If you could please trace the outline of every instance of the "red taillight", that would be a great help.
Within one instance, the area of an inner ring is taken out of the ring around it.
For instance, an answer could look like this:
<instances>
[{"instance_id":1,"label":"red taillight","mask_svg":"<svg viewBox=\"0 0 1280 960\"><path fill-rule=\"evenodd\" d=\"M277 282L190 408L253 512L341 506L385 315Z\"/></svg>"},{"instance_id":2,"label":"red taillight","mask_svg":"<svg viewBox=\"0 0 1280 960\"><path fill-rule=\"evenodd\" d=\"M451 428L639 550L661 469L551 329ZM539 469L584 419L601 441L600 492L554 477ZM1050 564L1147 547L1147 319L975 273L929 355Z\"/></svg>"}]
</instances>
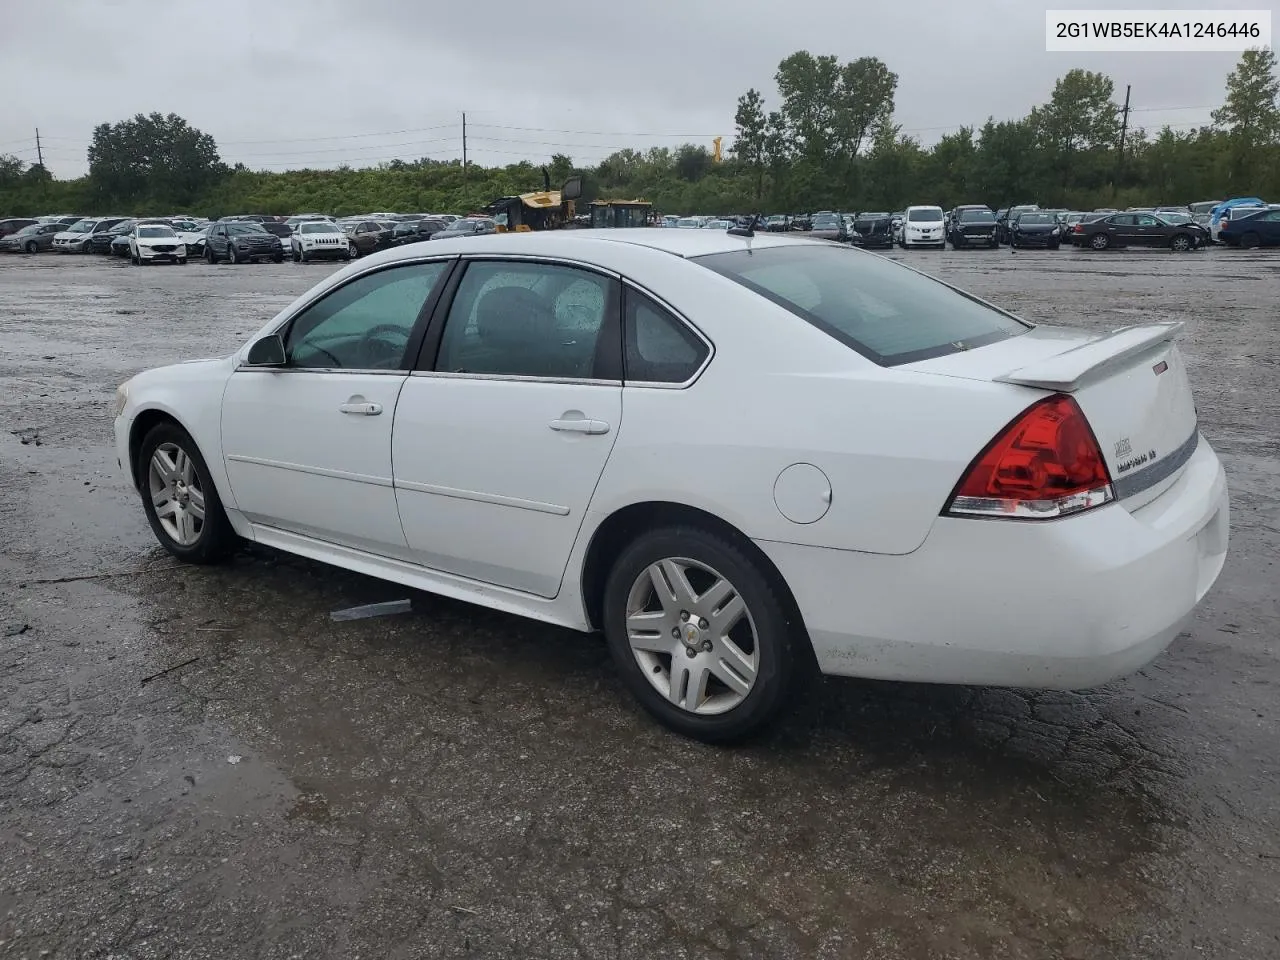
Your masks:
<instances>
[{"instance_id":1,"label":"red taillight","mask_svg":"<svg viewBox=\"0 0 1280 960\"><path fill-rule=\"evenodd\" d=\"M1057 518L1108 503L1115 497L1106 463L1090 425L1074 399L1060 393L1036 402L1000 433L973 462L956 489L945 512L952 515L1033 519Z\"/></svg>"}]
</instances>

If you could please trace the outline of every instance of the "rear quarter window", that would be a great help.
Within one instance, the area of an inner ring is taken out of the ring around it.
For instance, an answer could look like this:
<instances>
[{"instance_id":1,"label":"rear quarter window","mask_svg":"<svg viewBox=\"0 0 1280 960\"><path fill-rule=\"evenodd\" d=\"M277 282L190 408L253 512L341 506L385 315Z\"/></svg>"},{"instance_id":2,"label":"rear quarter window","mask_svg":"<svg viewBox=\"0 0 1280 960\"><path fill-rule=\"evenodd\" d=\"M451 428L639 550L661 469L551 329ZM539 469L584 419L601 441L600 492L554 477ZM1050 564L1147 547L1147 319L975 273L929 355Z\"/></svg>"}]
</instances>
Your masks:
<instances>
[{"instance_id":1,"label":"rear quarter window","mask_svg":"<svg viewBox=\"0 0 1280 960\"><path fill-rule=\"evenodd\" d=\"M708 255L692 260L742 285L809 322L843 344L883 366L894 366L958 352L1023 334L1031 326L924 275L877 256L836 246L806 244Z\"/></svg>"}]
</instances>

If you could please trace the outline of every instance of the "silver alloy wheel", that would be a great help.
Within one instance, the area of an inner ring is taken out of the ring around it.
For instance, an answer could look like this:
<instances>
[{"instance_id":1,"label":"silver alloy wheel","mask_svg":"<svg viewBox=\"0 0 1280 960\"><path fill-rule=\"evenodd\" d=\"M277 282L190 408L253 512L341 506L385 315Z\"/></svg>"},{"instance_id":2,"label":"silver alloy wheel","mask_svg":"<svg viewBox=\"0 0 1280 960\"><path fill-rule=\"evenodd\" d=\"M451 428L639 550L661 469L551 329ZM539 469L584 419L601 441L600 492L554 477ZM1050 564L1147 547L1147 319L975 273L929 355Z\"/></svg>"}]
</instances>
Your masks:
<instances>
[{"instance_id":1,"label":"silver alloy wheel","mask_svg":"<svg viewBox=\"0 0 1280 960\"><path fill-rule=\"evenodd\" d=\"M1185 252L1191 247L1190 238L1181 234L1174 237L1171 245L1173 250L1177 252Z\"/></svg>"},{"instance_id":2,"label":"silver alloy wheel","mask_svg":"<svg viewBox=\"0 0 1280 960\"><path fill-rule=\"evenodd\" d=\"M168 536L181 547L191 547L197 543L203 530L205 521L205 500L194 460L175 443L167 442L158 446L152 456L148 473L149 491L157 518Z\"/></svg>"},{"instance_id":3,"label":"silver alloy wheel","mask_svg":"<svg viewBox=\"0 0 1280 960\"><path fill-rule=\"evenodd\" d=\"M1090 241L1090 246L1096 250L1101 250L1106 248L1109 244L1109 238L1106 234L1100 233L1096 233Z\"/></svg>"},{"instance_id":4,"label":"silver alloy wheel","mask_svg":"<svg viewBox=\"0 0 1280 960\"><path fill-rule=\"evenodd\" d=\"M729 581L706 564L686 558L666 558L650 565L635 579L627 598L626 615L627 638L638 665L653 687L673 705L693 714L720 715L740 705L754 687L759 667L758 633L743 599Z\"/></svg>"}]
</instances>

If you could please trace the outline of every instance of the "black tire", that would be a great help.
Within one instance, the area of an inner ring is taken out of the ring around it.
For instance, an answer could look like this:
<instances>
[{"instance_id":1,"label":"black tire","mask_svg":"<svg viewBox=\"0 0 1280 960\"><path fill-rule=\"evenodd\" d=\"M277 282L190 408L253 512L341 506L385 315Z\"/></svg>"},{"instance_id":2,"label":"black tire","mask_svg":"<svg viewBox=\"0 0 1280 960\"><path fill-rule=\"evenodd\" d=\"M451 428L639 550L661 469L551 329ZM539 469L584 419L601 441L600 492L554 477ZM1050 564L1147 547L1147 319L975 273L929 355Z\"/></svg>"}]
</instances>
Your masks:
<instances>
[{"instance_id":1,"label":"black tire","mask_svg":"<svg viewBox=\"0 0 1280 960\"><path fill-rule=\"evenodd\" d=\"M36 241L28 241L24 248L26 253L30 254L34 254L38 253L38 245Z\"/></svg>"},{"instance_id":2,"label":"black tire","mask_svg":"<svg viewBox=\"0 0 1280 960\"><path fill-rule=\"evenodd\" d=\"M347 261L359 256L358 248L354 248L354 253L353 248L349 247L342 255L342 260Z\"/></svg>"},{"instance_id":3,"label":"black tire","mask_svg":"<svg viewBox=\"0 0 1280 960\"><path fill-rule=\"evenodd\" d=\"M623 682L646 710L660 722L680 734L709 743L725 743L741 740L759 731L776 718L788 702L803 662L798 645L803 641L788 620L786 608L769 577L743 548L719 535L695 526L677 526L654 529L639 536L620 554L607 578L603 604L604 633ZM668 558L684 558L712 568L728 581L744 602L755 633L757 672L753 686L740 703L723 713L708 715L694 714L673 703L651 683L628 642L626 621L628 600L633 585L649 565Z\"/></svg>"},{"instance_id":4,"label":"black tire","mask_svg":"<svg viewBox=\"0 0 1280 960\"><path fill-rule=\"evenodd\" d=\"M188 259L185 257L177 258L176 262L180 265L185 265L188 263Z\"/></svg>"},{"instance_id":5,"label":"black tire","mask_svg":"<svg viewBox=\"0 0 1280 960\"><path fill-rule=\"evenodd\" d=\"M1240 247L1246 249L1257 249L1260 245L1260 235L1255 232L1250 231L1241 236L1239 242Z\"/></svg>"},{"instance_id":6,"label":"black tire","mask_svg":"<svg viewBox=\"0 0 1280 960\"><path fill-rule=\"evenodd\" d=\"M229 243L227 249L227 256L229 264L237 265L241 262L235 250L234 245Z\"/></svg>"},{"instance_id":7,"label":"black tire","mask_svg":"<svg viewBox=\"0 0 1280 960\"><path fill-rule=\"evenodd\" d=\"M279 264L283 262L284 258L283 254L272 255L271 259L273 263Z\"/></svg>"},{"instance_id":8,"label":"black tire","mask_svg":"<svg viewBox=\"0 0 1280 960\"><path fill-rule=\"evenodd\" d=\"M1060 245L1060 241L1054 241L1049 244L1049 249L1055 250L1059 249Z\"/></svg>"},{"instance_id":9,"label":"black tire","mask_svg":"<svg viewBox=\"0 0 1280 960\"><path fill-rule=\"evenodd\" d=\"M1105 233L1094 233L1089 237L1088 244L1090 248L1097 251L1106 250L1110 245L1110 237Z\"/></svg>"},{"instance_id":10,"label":"black tire","mask_svg":"<svg viewBox=\"0 0 1280 960\"><path fill-rule=\"evenodd\" d=\"M195 442L187 432L175 423L167 421L152 427L141 443L135 468L145 512L152 529L160 543L168 552L183 562L198 564L209 564L221 561L234 551L238 539L226 515L206 464ZM204 498L205 518L194 544L182 545L167 532L157 515L150 485L150 465L157 448L172 443L190 458Z\"/></svg>"},{"instance_id":11,"label":"black tire","mask_svg":"<svg viewBox=\"0 0 1280 960\"><path fill-rule=\"evenodd\" d=\"M216 264L217 260L213 251L210 247L206 246L204 253L204 258L208 264L212 265Z\"/></svg>"},{"instance_id":12,"label":"black tire","mask_svg":"<svg viewBox=\"0 0 1280 960\"><path fill-rule=\"evenodd\" d=\"M309 262L309 258L307 253L305 249L301 249L299 252L299 262L305 264Z\"/></svg>"},{"instance_id":13,"label":"black tire","mask_svg":"<svg viewBox=\"0 0 1280 960\"><path fill-rule=\"evenodd\" d=\"M1193 245L1192 237L1184 233L1174 234L1170 241L1170 249L1174 252L1186 252L1192 249Z\"/></svg>"},{"instance_id":14,"label":"black tire","mask_svg":"<svg viewBox=\"0 0 1280 960\"><path fill-rule=\"evenodd\" d=\"M300 262L300 254L297 249L291 248L290 256L292 261L296 263Z\"/></svg>"}]
</instances>

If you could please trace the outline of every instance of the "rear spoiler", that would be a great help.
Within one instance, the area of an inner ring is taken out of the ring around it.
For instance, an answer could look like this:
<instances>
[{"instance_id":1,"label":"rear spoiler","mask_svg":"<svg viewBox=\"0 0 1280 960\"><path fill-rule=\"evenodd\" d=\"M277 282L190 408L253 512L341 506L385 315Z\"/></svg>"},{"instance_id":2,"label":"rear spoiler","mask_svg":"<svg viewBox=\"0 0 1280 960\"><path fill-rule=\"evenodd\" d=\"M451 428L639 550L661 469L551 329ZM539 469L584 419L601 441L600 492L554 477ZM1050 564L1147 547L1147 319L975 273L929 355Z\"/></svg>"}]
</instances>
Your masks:
<instances>
[{"instance_id":1,"label":"rear spoiler","mask_svg":"<svg viewBox=\"0 0 1280 960\"><path fill-rule=\"evenodd\" d=\"M1078 389L1083 383L1166 341L1171 341L1185 326L1181 320L1123 327L1060 354L1040 360L992 378L996 381L1070 393Z\"/></svg>"}]
</instances>

